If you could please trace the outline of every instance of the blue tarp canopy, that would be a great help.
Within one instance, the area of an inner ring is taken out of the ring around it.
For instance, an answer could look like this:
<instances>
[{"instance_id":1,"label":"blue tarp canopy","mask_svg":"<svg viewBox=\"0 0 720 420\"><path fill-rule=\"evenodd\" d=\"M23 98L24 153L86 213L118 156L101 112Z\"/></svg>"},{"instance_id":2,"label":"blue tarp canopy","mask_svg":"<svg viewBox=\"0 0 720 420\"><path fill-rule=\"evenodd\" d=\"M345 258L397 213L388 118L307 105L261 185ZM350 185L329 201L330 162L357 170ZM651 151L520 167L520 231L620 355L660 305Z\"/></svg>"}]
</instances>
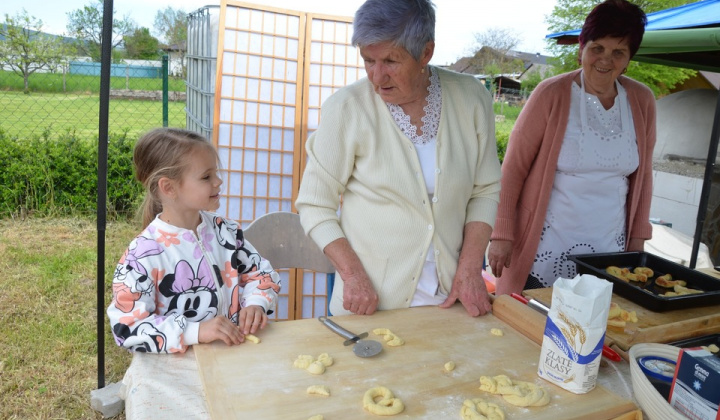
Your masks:
<instances>
[{"instance_id":1,"label":"blue tarp canopy","mask_svg":"<svg viewBox=\"0 0 720 420\"><path fill-rule=\"evenodd\" d=\"M720 0L702 0L696 2L647 14L647 25L639 50L633 58L635 61L716 72L720 72ZM720 136L720 92L719 92L713 124L697 218L696 229L690 263L690 269L695 267L712 185L711 181L714 170ZM559 45L568 45L577 43L581 29L548 34L547 39L556 39ZM714 261L716 265L720 262Z\"/></svg>"}]
</instances>

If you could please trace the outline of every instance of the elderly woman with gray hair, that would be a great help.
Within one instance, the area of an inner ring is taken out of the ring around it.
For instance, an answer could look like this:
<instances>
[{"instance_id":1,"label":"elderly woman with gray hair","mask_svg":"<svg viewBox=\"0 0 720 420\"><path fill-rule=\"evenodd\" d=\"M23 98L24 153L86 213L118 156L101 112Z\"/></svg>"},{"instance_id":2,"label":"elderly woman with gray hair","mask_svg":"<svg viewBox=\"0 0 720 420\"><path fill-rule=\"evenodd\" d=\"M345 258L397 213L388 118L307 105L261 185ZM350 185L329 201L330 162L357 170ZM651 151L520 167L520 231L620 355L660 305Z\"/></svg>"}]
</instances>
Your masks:
<instances>
[{"instance_id":1,"label":"elderly woman with gray hair","mask_svg":"<svg viewBox=\"0 0 720 420\"><path fill-rule=\"evenodd\" d=\"M437 305L446 309L459 300L471 316L483 315L492 309L482 274L483 256L488 243L498 206L500 169L494 132L494 116L490 94L476 78L429 65L434 49L435 10L430 0L368 0L356 11L352 41L359 49L368 76L339 90L324 102L319 126L306 143L308 159L296 203L304 229L332 261L337 271L336 281L330 302L331 314L371 314L376 311L425 305Z\"/></svg>"}]
</instances>

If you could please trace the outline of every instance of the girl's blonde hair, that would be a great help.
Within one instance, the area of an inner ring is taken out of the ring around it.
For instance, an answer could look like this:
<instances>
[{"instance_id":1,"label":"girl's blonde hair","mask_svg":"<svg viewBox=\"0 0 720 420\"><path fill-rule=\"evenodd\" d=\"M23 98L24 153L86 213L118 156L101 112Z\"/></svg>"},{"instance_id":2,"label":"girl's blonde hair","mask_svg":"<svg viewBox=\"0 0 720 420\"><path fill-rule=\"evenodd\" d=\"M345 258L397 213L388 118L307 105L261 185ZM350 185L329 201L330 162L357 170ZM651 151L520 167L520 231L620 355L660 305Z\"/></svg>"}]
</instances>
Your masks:
<instances>
[{"instance_id":1,"label":"girl's blonde hair","mask_svg":"<svg viewBox=\"0 0 720 420\"><path fill-rule=\"evenodd\" d=\"M149 131L139 139L134 148L133 161L136 179L144 186L146 191L144 200L139 210L141 215L143 228L147 227L162 210L162 205L160 200L158 183L160 179L164 177L174 180L180 180L189 164L192 157L200 148L211 151L217 157L217 152L211 143L201 135L190 131L174 128L160 128Z\"/></svg>"}]
</instances>

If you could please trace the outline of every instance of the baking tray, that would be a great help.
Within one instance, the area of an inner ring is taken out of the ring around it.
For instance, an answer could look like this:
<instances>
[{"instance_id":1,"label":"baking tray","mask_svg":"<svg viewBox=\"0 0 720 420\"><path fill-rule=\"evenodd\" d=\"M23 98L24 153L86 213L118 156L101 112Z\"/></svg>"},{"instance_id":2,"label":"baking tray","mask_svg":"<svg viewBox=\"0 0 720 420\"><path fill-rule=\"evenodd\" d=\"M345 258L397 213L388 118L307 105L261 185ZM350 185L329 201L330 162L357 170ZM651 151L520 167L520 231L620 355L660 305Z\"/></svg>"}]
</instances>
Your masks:
<instances>
[{"instance_id":1,"label":"baking tray","mask_svg":"<svg viewBox=\"0 0 720 420\"><path fill-rule=\"evenodd\" d=\"M695 347L708 346L714 344L720 348L720 334L712 334L710 335L700 336L668 343L669 344L677 347L684 348L691 348ZM720 352L714 354L715 356L720 357Z\"/></svg>"},{"instance_id":2,"label":"baking tray","mask_svg":"<svg viewBox=\"0 0 720 420\"><path fill-rule=\"evenodd\" d=\"M660 312L720 304L720 280L708 275L688 268L684 266L649 253L641 252L625 252L621 253L602 253L569 255L567 259L576 262L578 274L591 274L609 281L613 282L613 292L629 300L655 312ZM674 279L686 280L688 288L704 290L704 293L669 297L661 295L669 289L654 285L654 280L658 275L671 274ZM619 267L632 269L640 266L651 268L654 272L654 276L645 283L631 282L626 282L607 273L605 269L611 265Z\"/></svg>"}]
</instances>

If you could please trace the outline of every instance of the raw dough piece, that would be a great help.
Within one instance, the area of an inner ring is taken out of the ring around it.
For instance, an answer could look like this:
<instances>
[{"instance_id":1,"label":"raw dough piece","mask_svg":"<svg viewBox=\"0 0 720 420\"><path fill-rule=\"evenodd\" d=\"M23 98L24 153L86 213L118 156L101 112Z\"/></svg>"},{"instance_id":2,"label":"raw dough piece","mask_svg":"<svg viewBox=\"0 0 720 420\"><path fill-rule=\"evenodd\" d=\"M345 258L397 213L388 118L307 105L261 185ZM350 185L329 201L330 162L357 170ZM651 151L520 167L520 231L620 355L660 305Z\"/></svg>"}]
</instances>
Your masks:
<instances>
[{"instance_id":1,"label":"raw dough piece","mask_svg":"<svg viewBox=\"0 0 720 420\"><path fill-rule=\"evenodd\" d=\"M324 420L324 416L322 415L315 415L311 417L307 420Z\"/></svg>"},{"instance_id":2,"label":"raw dough piece","mask_svg":"<svg viewBox=\"0 0 720 420\"><path fill-rule=\"evenodd\" d=\"M323 353L318 356L317 361L321 363L326 367L333 365L334 361L334 359L327 353Z\"/></svg>"},{"instance_id":3,"label":"raw dough piece","mask_svg":"<svg viewBox=\"0 0 720 420\"><path fill-rule=\"evenodd\" d=\"M257 337L251 334L247 334L246 336L245 334L245 340L252 342L256 344L260 343L261 340Z\"/></svg>"},{"instance_id":4,"label":"raw dough piece","mask_svg":"<svg viewBox=\"0 0 720 420\"><path fill-rule=\"evenodd\" d=\"M313 361L313 357L310 355L299 355L295 361L294 362L294 367L296 367L302 369L307 369L309 366Z\"/></svg>"},{"instance_id":5,"label":"raw dough piece","mask_svg":"<svg viewBox=\"0 0 720 420\"><path fill-rule=\"evenodd\" d=\"M404 404L399 398L395 398L393 393L387 388L382 386L378 386L368 390L364 395L363 402L363 407L372 414L386 416L400 414L404 409Z\"/></svg>"},{"instance_id":6,"label":"raw dough piece","mask_svg":"<svg viewBox=\"0 0 720 420\"><path fill-rule=\"evenodd\" d=\"M514 381L505 375L498 375L494 377L484 376L480 376L480 390L501 395L505 400L514 405L523 407L534 406L543 406L549 403L549 395L545 389L533 383L521 381Z\"/></svg>"},{"instance_id":7,"label":"raw dough piece","mask_svg":"<svg viewBox=\"0 0 720 420\"><path fill-rule=\"evenodd\" d=\"M501 408L496 404L487 402L480 398L471 399L465 400L461 409L460 413L462 420L505 420L505 415Z\"/></svg>"},{"instance_id":8,"label":"raw dough piece","mask_svg":"<svg viewBox=\"0 0 720 420\"><path fill-rule=\"evenodd\" d=\"M456 366L454 362L452 361L448 361L450 362L445 363L444 367L445 371L449 372L454 370Z\"/></svg>"},{"instance_id":9,"label":"raw dough piece","mask_svg":"<svg viewBox=\"0 0 720 420\"><path fill-rule=\"evenodd\" d=\"M325 371L325 365L321 362L318 361L314 361L305 369L312 374L319 375L324 373Z\"/></svg>"},{"instance_id":10,"label":"raw dough piece","mask_svg":"<svg viewBox=\"0 0 720 420\"><path fill-rule=\"evenodd\" d=\"M672 275L670 274L666 274L655 279L655 283L656 285L667 288L672 288L676 285L682 286L686 286L688 284L683 280L673 280Z\"/></svg>"},{"instance_id":11,"label":"raw dough piece","mask_svg":"<svg viewBox=\"0 0 720 420\"><path fill-rule=\"evenodd\" d=\"M373 333L377 335L383 335L383 338L386 342L388 346L399 346L405 343L403 339L399 337L388 329L386 328L378 328L373 330Z\"/></svg>"},{"instance_id":12,"label":"raw dough piece","mask_svg":"<svg viewBox=\"0 0 720 420\"><path fill-rule=\"evenodd\" d=\"M490 332L491 332L492 335L499 336L503 336L504 334L504 333L501 329L497 328L492 328Z\"/></svg>"},{"instance_id":13,"label":"raw dough piece","mask_svg":"<svg viewBox=\"0 0 720 420\"><path fill-rule=\"evenodd\" d=\"M309 395L331 396L330 395L330 391L328 387L324 385L313 385L309 387L308 387L306 391Z\"/></svg>"}]
</instances>

